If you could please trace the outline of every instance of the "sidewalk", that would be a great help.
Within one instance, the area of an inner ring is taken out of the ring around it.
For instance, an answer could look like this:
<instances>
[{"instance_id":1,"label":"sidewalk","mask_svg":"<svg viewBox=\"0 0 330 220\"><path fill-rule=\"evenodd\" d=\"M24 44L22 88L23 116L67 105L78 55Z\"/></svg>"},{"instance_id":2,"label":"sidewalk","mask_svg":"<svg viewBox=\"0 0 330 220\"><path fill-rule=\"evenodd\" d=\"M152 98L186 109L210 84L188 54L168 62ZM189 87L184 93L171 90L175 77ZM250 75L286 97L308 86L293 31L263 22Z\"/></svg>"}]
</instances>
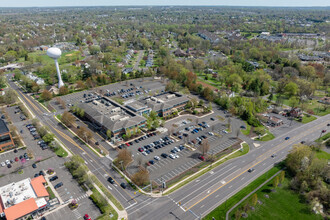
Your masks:
<instances>
[{"instance_id":1,"label":"sidewalk","mask_svg":"<svg viewBox=\"0 0 330 220\"><path fill-rule=\"evenodd\" d=\"M107 201L118 214L118 219L126 219L124 220L128 219L128 215L125 209L122 211L119 210L112 202L103 192L94 182L93 185L100 193Z\"/></svg>"},{"instance_id":2,"label":"sidewalk","mask_svg":"<svg viewBox=\"0 0 330 220\"><path fill-rule=\"evenodd\" d=\"M226 216L226 220L229 220L229 216L230 212L234 209L249 197L262 187L272 179L279 174L282 170L280 170L271 177L264 182L251 192L242 199L231 208L227 211Z\"/></svg>"}]
</instances>

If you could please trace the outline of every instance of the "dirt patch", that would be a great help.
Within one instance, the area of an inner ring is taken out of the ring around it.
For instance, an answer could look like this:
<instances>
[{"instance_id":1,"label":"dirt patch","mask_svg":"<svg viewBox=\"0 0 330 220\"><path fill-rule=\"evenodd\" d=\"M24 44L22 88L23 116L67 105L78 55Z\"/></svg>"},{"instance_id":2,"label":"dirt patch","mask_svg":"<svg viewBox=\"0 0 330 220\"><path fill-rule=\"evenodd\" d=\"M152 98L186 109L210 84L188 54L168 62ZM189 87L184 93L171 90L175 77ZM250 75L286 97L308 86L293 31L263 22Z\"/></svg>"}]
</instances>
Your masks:
<instances>
[{"instance_id":1,"label":"dirt patch","mask_svg":"<svg viewBox=\"0 0 330 220\"><path fill-rule=\"evenodd\" d=\"M208 87L213 90L213 91L217 89L217 88L204 82L200 81L198 81L197 84L201 84L204 88L207 87Z\"/></svg>"},{"instance_id":2,"label":"dirt patch","mask_svg":"<svg viewBox=\"0 0 330 220\"><path fill-rule=\"evenodd\" d=\"M75 55L72 53L70 54L66 54L65 56L69 57Z\"/></svg>"}]
</instances>

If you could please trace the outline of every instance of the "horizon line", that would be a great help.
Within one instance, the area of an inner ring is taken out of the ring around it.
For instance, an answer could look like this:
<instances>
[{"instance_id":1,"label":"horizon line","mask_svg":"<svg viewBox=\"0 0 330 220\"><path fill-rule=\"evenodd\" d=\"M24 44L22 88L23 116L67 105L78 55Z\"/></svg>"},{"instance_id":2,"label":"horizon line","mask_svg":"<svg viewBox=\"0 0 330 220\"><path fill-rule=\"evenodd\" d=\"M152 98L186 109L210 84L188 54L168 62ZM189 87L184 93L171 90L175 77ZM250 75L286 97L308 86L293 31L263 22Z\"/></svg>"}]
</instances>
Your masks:
<instances>
[{"instance_id":1,"label":"horizon line","mask_svg":"<svg viewBox=\"0 0 330 220\"><path fill-rule=\"evenodd\" d=\"M50 8L63 7L61 8L70 7L251 7L270 8L316 8L314 7L325 8L330 7L330 5L326 6L314 5L316 6L283 6L264 6L258 5L260 6L254 5L64 5L58 6L0 6L0 8Z\"/></svg>"}]
</instances>

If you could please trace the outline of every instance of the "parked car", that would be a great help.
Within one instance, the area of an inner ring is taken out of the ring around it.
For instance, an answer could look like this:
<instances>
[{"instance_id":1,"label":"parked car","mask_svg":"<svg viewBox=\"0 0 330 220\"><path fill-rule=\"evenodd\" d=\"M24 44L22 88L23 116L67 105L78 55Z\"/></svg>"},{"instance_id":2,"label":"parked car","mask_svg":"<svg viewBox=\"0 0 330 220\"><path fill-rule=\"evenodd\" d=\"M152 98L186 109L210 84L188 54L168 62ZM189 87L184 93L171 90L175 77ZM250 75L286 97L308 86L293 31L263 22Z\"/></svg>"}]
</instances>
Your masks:
<instances>
[{"instance_id":1,"label":"parked car","mask_svg":"<svg viewBox=\"0 0 330 220\"><path fill-rule=\"evenodd\" d=\"M163 153L160 155L164 158L167 158L169 156L165 153Z\"/></svg>"},{"instance_id":2,"label":"parked car","mask_svg":"<svg viewBox=\"0 0 330 220\"><path fill-rule=\"evenodd\" d=\"M205 160L204 156L200 155L198 158L203 161L205 161Z\"/></svg>"},{"instance_id":3,"label":"parked car","mask_svg":"<svg viewBox=\"0 0 330 220\"><path fill-rule=\"evenodd\" d=\"M210 118L210 120L215 121L215 119L214 118Z\"/></svg>"},{"instance_id":4,"label":"parked car","mask_svg":"<svg viewBox=\"0 0 330 220\"><path fill-rule=\"evenodd\" d=\"M88 214L85 214L84 216L84 220L91 220L91 219Z\"/></svg>"},{"instance_id":5,"label":"parked car","mask_svg":"<svg viewBox=\"0 0 330 220\"><path fill-rule=\"evenodd\" d=\"M10 164L8 164L7 167L10 168L13 166Z\"/></svg>"},{"instance_id":6,"label":"parked car","mask_svg":"<svg viewBox=\"0 0 330 220\"><path fill-rule=\"evenodd\" d=\"M6 165L10 164L10 162L11 161L7 160L5 161Z\"/></svg>"},{"instance_id":7,"label":"parked car","mask_svg":"<svg viewBox=\"0 0 330 220\"><path fill-rule=\"evenodd\" d=\"M4 167L6 165L5 162L1 162L1 166Z\"/></svg>"},{"instance_id":8,"label":"parked car","mask_svg":"<svg viewBox=\"0 0 330 220\"><path fill-rule=\"evenodd\" d=\"M285 140L289 140L291 138L289 137L285 137Z\"/></svg>"},{"instance_id":9,"label":"parked car","mask_svg":"<svg viewBox=\"0 0 330 220\"><path fill-rule=\"evenodd\" d=\"M33 168L37 168L37 166L35 163L33 164L32 165Z\"/></svg>"},{"instance_id":10,"label":"parked car","mask_svg":"<svg viewBox=\"0 0 330 220\"><path fill-rule=\"evenodd\" d=\"M58 176L54 176L49 179L51 182L57 180L58 178Z\"/></svg>"},{"instance_id":11,"label":"parked car","mask_svg":"<svg viewBox=\"0 0 330 220\"><path fill-rule=\"evenodd\" d=\"M154 156L154 159L158 161L159 159L160 161L160 157L158 156Z\"/></svg>"},{"instance_id":12,"label":"parked car","mask_svg":"<svg viewBox=\"0 0 330 220\"><path fill-rule=\"evenodd\" d=\"M42 169L39 173L40 176L43 175L41 176L45 176L45 174L43 170Z\"/></svg>"},{"instance_id":13,"label":"parked car","mask_svg":"<svg viewBox=\"0 0 330 220\"><path fill-rule=\"evenodd\" d=\"M54 186L55 190L56 189L64 185L63 184L62 182L59 183Z\"/></svg>"}]
</instances>

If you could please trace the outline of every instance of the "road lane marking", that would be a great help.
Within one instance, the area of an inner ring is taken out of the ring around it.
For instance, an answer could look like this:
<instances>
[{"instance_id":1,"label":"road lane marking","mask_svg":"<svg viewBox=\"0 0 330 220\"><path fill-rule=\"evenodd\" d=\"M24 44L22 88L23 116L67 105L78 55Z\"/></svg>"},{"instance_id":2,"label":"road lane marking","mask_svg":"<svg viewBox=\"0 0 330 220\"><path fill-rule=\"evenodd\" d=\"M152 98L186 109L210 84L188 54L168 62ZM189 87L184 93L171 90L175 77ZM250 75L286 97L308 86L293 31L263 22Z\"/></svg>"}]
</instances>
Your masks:
<instances>
[{"instance_id":1,"label":"road lane marking","mask_svg":"<svg viewBox=\"0 0 330 220\"><path fill-rule=\"evenodd\" d=\"M290 140L292 141L285 141L278 145L276 146L283 146L274 153L281 151L284 148L294 143L295 139L300 139L300 138L305 136L306 133L310 133L317 130L321 127L325 126L328 122L322 122L324 123L320 123L309 129L304 132L302 132L299 136L292 139ZM260 161L259 161L237 175L228 181L227 184L229 183L246 172L248 170L253 167L254 167L263 161L269 158L267 157L263 157L265 158ZM191 209L193 207L198 204L205 199L221 188L226 185L226 184L220 186L212 192L190 206L191 207L186 208L186 211ZM257 159L263 156L272 151L272 149L269 150L256 158ZM243 176L242 180L244 178Z\"/></svg>"}]
</instances>

